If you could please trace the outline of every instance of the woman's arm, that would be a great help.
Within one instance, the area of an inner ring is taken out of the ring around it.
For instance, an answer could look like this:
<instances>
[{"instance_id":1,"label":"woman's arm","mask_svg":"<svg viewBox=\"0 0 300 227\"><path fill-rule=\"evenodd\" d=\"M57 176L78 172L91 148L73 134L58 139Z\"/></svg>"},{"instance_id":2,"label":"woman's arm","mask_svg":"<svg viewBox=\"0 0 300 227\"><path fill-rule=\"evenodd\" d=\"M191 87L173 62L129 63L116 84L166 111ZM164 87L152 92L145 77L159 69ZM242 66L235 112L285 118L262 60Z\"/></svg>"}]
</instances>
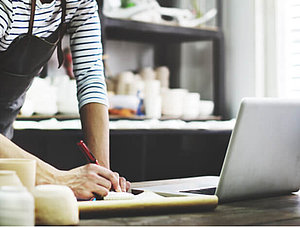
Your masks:
<instances>
[{"instance_id":1,"label":"woman's arm","mask_svg":"<svg viewBox=\"0 0 300 227\"><path fill-rule=\"evenodd\" d=\"M99 162L100 165L109 169L110 168L109 155L109 123L108 110L106 106L101 104L95 103L90 103L85 105L85 106L81 108L80 113L82 123L82 127L89 147ZM127 191L130 187L130 183L126 181L125 177L119 177L118 173L115 173L116 177L119 178L120 187L122 191Z\"/></svg>"},{"instance_id":2,"label":"woman's arm","mask_svg":"<svg viewBox=\"0 0 300 227\"><path fill-rule=\"evenodd\" d=\"M77 82L77 93L83 130L89 147L94 154L98 161L103 167L110 168L109 161L109 137L108 102L102 57L102 51L100 21L98 13L97 0L82 0L75 3L79 4L78 8L71 21L68 31L70 34L70 45L72 53L73 67L74 74ZM123 191L129 188L129 183L123 177L119 177L120 185ZM114 174L118 177L117 173Z\"/></svg>"},{"instance_id":3,"label":"woman's arm","mask_svg":"<svg viewBox=\"0 0 300 227\"><path fill-rule=\"evenodd\" d=\"M121 191L119 184L119 180L115 173L104 167L94 164L90 164L83 166L67 171L59 170L50 165L24 150L12 142L1 134L0 135L0 158L19 158L32 159L36 160L37 165L36 168L36 184L56 184L65 185L71 188L77 198L86 199L93 197L93 192L103 196L107 195L107 194L112 187L117 191Z\"/></svg>"},{"instance_id":4,"label":"woman's arm","mask_svg":"<svg viewBox=\"0 0 300 227\"><path fill-rule=\"evenodd\" d=\"M87 142L90 149L95 156L101 166L105 167L109 169L110 168L109 161L109 139L108 110L106 106L101 104L95 103L89 103L82 107L80 111L81 120L82 124L82 128Z\"/></svg>"}]
</instances>

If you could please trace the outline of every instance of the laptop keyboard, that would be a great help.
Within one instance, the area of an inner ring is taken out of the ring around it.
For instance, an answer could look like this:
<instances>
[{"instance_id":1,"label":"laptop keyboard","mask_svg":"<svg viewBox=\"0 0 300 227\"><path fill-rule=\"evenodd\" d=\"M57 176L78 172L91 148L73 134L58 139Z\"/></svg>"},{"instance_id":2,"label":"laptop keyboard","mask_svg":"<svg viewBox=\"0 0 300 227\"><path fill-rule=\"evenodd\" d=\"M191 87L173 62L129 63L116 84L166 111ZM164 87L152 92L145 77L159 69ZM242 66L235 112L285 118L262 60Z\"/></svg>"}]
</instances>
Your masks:
<instances>
[{"instance_id":1,"label":"laptop keyboard","mask_svg":"<svg viewBox=\"0 0 300 227\"><path fill-rule=\"evenodd\" d=\"M211 195L215 195L216 189L216 187L213 187L211 188L197 189L193 190L179 191L182 192L187 193L200 194Z\"/></svg>"}]
</instances>

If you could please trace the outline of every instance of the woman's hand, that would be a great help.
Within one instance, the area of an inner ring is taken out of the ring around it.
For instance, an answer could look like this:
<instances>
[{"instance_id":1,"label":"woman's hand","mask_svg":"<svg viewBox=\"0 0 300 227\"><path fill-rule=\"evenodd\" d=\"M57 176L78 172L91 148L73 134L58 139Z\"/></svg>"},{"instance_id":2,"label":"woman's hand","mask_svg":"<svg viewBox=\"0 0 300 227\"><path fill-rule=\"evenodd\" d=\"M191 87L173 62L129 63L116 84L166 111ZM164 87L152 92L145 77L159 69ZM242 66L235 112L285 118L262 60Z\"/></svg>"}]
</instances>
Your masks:
<instances>
[{"instance_id":1,"label":"woman's hand","mask_svg":"<svg viewBox=\"0 0 300 227\"><path fill-rule=\"evenodd\" d=\"M130 182L125 179L124 177L120 177L118 173L116 172L114 172L114 173L117 178L119 182L119 186L120 186L122 192L127 192L130 188Z\"/></svg>"},{"instance_id":2,"label":"woman's hand","mask_svg":"<svg viewBox=\"0 0 300 227\"><path fill-rule=\"evenodd\" d=\"M66 185L72 189L76 197L80 199L89 199L94 197L94 193L102 196L106 196L110 190L114 190L118 192L126 191L130 188L130 183L126 181L124 177L119 177L119 174L108 169L104 167L94 164L89 164L67 171L61 171L59 175L56 177L57 181L56 183Z\"/></svg>"}]
</instances>

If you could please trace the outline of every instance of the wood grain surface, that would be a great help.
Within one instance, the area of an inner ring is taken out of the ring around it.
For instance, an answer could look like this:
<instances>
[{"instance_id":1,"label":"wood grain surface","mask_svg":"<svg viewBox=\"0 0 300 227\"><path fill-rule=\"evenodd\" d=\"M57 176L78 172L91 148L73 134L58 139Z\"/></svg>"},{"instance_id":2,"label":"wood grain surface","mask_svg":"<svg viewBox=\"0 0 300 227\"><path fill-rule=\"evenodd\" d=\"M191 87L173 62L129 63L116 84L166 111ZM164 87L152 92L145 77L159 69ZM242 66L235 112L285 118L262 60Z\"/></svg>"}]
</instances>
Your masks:
<instances>
[{"instance_id":1,"label":"wood grain surface","mask_svg":"<svg viewBox=\"0 0 300 227\"><path fill-rule=\"evenodd\" d=\"M179 213L175 214L151 215L105 218L84 219L80 220L80 225L90 226L91 225L103 225L107 226L116 225L192 225L300 225L300 200L298 195L288 195L290 196L285 196L261 199L237 202L219 205L214 211L203 212Z\"/></svg>"},{"instance_id":2,"label":"wood grain surface","mask_svg":"<svg viewBox=\"0 0 300 227\"><path fill-rule=\"evenodd\" d=\"M178 213L167 213L152 215L143 215L143 214L132 216L118 216L106 218L101 218L81 219L79 225L89 226L90 225L102 225L106 226L127 225L176 225L174 226L187 225L300 225L300 203L299 192L294 194L290 195L243 201L221 204L219 204L215 210L211 211L203 212L194 211L192 212L183 209ZM133 186L138 185L140 188L143 184L141 183L133 184ZM145 184L148 186L152 185L149 181ZM173 179L170 183L177 183ZM153 182L156 184L159 182Z\"/></svg>"},{"instance_id":3,"label":"wood grain surface","mask_svg":"<svg viewBox=\"0 0 300 227\"><path fill-rule=\"evenodd\" d=\"M90 201L78 202L79 206L80 216L82 218L89 218L96 217L96 218L112 216L128 216L161 214L170 213L180 213L183 211L187 212L212 210L216 208L218 203L218 199L217 196L210 196L205 195L201 196L187 196L173 197L151 198L146 198L127 200L105 201L106 200L96 201Z\"/></svg>"}]
</instances>

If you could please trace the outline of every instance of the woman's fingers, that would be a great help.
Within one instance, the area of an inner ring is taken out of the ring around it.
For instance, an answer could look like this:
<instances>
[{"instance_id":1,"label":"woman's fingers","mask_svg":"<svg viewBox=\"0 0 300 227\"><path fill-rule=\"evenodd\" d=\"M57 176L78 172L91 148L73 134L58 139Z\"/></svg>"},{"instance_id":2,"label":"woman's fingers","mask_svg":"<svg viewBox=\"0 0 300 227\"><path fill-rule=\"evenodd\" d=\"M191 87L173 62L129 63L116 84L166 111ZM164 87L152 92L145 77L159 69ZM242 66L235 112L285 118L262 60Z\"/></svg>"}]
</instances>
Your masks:
<instances>
[{"instance_id":1,"label":"woman's fingers","mask_svg":"<svg viewBox=\"0 0 300 227\"><path fill-rule=\"evenodd\" d=\"M61 183L67 185L72 189L74 193L77 198L86 199L93 197L95 193L101 196L106 196L111 189L113 189L117 192L125 192L129 190L130 186L130 182L126 181L125 177L120 177L118 173L110 170L104 167L94 164L89 164L67 171L63 171L62 170L63 174L59 176Z\"/></svg>"},{"instance_id":2,"label":"woman's fingers","mask_svg":"<svg viewBox=\"0 0 300 227\"><path fill-rule=\"evenodd\" d=\"M131 183L128 181L126 181L126 191L128 192L131 186Z\"/></svg>"},{"instance_id":3,"label":"woman's fingers","mask_svg":"<svg viewBox=\"0 0 300 227\"><path fill-rule=\"evenodd\" d=\"M127 191L126 186L126 179L124 177L120 177L119 179L119 183L122 191L125 192Z\"/></svg>"},{"instance_id":4,"label":"woman's fingers","mask_svg":"<svg viewBox=\"0 0 300 227\"><path fill-rule=\"evenodd\" d=\"M111 182L111 188L118 192L122 191L121 190L119 183L119 174L117 174L106 168L98 165L94 166L98 168L98 170L97 174L105 178Z\"/></svg>"}]
</instances>

